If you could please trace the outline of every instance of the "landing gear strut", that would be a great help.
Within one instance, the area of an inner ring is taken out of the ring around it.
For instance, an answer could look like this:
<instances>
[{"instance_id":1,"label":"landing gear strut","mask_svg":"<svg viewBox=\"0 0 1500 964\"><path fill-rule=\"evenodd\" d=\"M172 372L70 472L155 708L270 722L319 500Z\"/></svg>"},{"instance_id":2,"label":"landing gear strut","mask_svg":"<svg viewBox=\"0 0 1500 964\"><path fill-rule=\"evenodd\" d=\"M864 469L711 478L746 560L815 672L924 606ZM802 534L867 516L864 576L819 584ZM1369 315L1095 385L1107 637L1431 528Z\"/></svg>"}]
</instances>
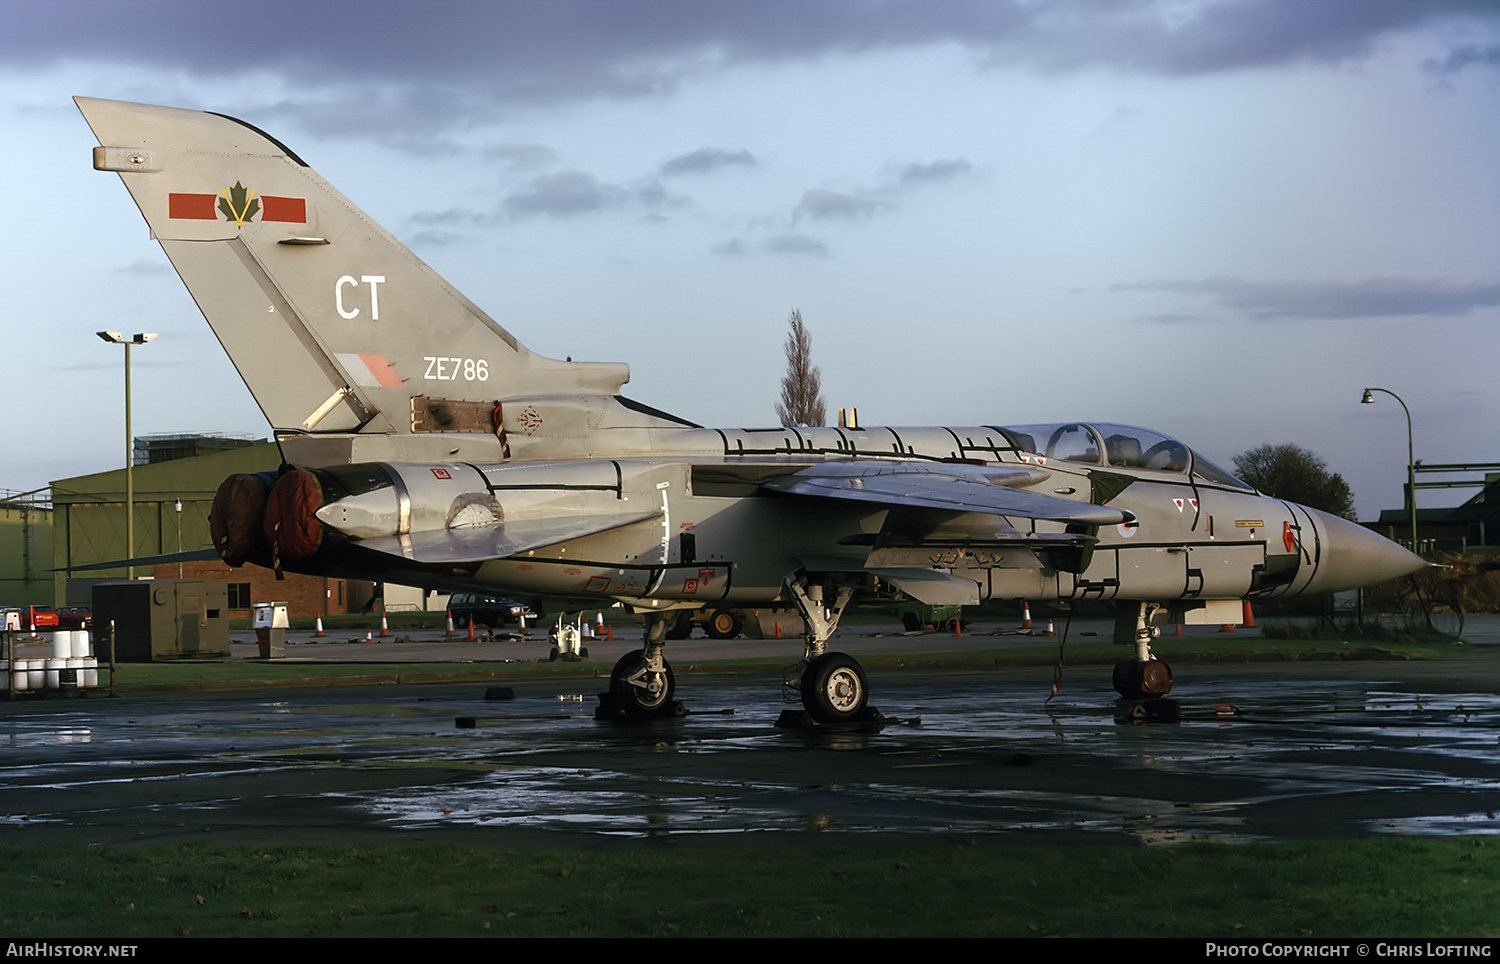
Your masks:
<instances>
[{"instance_id":1,"label":"landing gear strut","mask_svg":"<svg viewBox=\"0 0 1500 964\"><path fill-rule=\"evenodd\" d=\"M645 618L645 645L642 649L629 652L616 663L611 672L609 692L601 694L596 719L645 719L663 716L682 715L682 705L674 700L675 678L671 668L663 656L663 644L669 620L665 614L648 613Z\"/></svg>"},{"instance_id":2,"label":"landing gear strut","mask_svg":"<svg viewBox=\"0 0 1500 964\"><path fill-rule=\"evenodd\" d=\"M1154 698L1164 696L1172 689L1172 676L1170 668L1165 662L1154 657L1150 650L1150 642L1160 637L1160 629L1152 625L1152 621L1164 610L1159 603L1139 602L1133 614L1123 603L1116 615L1115 640L1133 643L1135 649L1135 659L1119 661L1114 667L1113 686L1120 695L1128 699Z\"/></svg>"},{"instance_id":3,"label":"landing gear strut","mask_svg":"<svg viewBox=\"0 0 1500 964\"><path fill-rule=\"evenodd\" d=\"M835 598L832 608L825 606L825 586L808 582L805 575L799 574L787 580L786 586L807 627L804 658L797 671L784 685L798 691L807 715L820 724L861 721L871 717L873 712L868 706L869 686L858 661L846 654L826 651L826 646L853 594L856 585L850 582L833 583Z\"/></svg>"}]
</instances>

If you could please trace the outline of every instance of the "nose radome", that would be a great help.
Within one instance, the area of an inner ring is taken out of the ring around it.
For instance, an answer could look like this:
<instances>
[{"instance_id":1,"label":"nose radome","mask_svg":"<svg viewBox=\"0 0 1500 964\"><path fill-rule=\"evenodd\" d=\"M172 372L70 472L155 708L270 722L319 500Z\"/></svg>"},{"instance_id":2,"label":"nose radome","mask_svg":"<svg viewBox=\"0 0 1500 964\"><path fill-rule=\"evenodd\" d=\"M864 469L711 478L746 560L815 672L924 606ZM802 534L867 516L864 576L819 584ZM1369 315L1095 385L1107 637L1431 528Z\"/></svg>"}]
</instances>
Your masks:
<instances>
[{"instance_id":1,"label":"nose radome","mask_svg":"<svg viewBox=\"0 0 1500 964\"><path fill-rule=\"evenodd\" d=\"M1398 578L1419 571L1429 565L1426 561L1393 541L1347 520L1318 510L1308 509L1321 533L1321 551L1317 570L1303 594L1326 593L1358 588Z\"/></svg>"}]
</instances>

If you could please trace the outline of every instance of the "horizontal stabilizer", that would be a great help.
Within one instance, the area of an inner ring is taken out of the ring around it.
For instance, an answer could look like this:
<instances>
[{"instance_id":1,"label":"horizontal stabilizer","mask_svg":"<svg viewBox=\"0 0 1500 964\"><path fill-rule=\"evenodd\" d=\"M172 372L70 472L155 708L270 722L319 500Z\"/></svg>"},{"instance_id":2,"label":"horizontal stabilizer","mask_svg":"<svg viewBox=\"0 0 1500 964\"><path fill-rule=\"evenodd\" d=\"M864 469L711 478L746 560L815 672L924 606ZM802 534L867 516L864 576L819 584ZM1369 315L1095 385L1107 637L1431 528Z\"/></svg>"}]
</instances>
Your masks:
<instances>
[{"instance_id":1,"label":"horizontal stabilizer","mask_svg":"<svg viewBox=\"0 0 1500 964\"><path fill-rule=\"evenodd\" d=\"M859 461L816 464L791 475L763 483L765 489L798 495L872 502L896 506L983 513L1099 526L1120 524L1134 518L1130 512L1017 489L1011 486L1033 484L1048 477L1046 471L1027 467L970 466L954 464L932 465Z\"/></svg>"},{"instance_id":2,"label":"horizontal stabilizer","mask_svg":"<svg viewBox=\"0 0 1500 964\"><path fill-rule=\"evenodd\" d=\"M624 514L579 516L510 521L494 526L456 527L402 535L359 540L355 544L363 548L424 564L453 565L484 562L608 531L661 516L660 510Z\"/></svg>"},{"instance_id":3,"label":"horizontal stabilizer","mask_svg":"<svg viewBox=\"0 0 1500 964\"><path fill-rule=\"evenodd\" d=\"M208 548L111 561L63 567L51 571L69 572L122 568L133 566L141 567L199 561L220 561L220 556L216 549Z\"/></svg>"}]
</instances>

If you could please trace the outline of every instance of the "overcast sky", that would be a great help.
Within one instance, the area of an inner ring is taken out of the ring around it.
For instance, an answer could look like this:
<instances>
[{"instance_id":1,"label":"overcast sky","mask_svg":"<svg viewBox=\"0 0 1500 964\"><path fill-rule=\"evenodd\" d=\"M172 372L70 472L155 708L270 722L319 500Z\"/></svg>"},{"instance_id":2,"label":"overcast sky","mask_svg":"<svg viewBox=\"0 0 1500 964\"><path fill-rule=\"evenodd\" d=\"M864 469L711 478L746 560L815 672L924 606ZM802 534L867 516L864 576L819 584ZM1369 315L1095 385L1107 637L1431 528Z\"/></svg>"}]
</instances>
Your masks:
<instances>
[{"instance_id":1,"label":"overcast sky","mask_svg":"<svg viewBox=\"0 0 1500 964\"><path fill-rule=\"evenodd\" d=\"M886 3L878 0L550 0L546 2L262 2L9 0L0 8L0 114L5 128L3 225L8 358L0 486L19 491L123 463L122 356L94 335L101 328L162 333L133 357L136 434L269 430L117 179L90 169L91 133L69 99L74 94L208 109L242 118L279 138L537 352L632 365L631 397L709 426L772 426L788 312L803 311L830 409L857 405L863 424L1003 424L1090 418L1143 425L1181 438L1219 462L1265 441L1304 444L1352 483L1362 519L1399 504L1406 456L1406 419L1389 395L1360 406L1366 384L1394 390L1411 406L1419 460L1500 462L1500 5L1490 0L1095 0ZM1453 504L1473 490L1423 493L1422 505Z\"/></svg>"}]
</instances>

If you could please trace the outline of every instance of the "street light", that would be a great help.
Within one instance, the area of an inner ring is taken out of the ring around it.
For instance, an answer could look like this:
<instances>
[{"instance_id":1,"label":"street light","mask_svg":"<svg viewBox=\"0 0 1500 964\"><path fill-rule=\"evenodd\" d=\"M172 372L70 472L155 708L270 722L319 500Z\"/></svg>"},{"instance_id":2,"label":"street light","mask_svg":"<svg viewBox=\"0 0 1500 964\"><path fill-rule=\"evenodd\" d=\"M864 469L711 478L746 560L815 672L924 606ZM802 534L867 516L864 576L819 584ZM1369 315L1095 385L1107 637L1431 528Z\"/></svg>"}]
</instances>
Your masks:
<instances>
[{"instance_id":1,"label":"street light","mask_svg":"<svg viewBox=\"0 0 1500 964\"><path fill-rule=\"evenodd\" d=\"M123 345L125 350L125 389L126 495L126 559L134 559L133 520L133 445L131 413L131 395L130 350L132 345L142 345L158 337L157 333L136 333L128 337L117 331L101 331L96 333L104 341ZM127 568L127 579L135 579L135 571L132 563Z\"/></svg>"},{"instance_id":2,"label":"street light","mask_svg":"<svg viewBox=\"0 0 1500 964\"><path fill-rule=\"evenodd\" d=\"M1371 392L1381 392L1389 395L1397 400L1405 411L1408 424L1408 470L1407 499L1409 510L1411 537L1410 549L1417 553L1417 533L1414 470L1414 454L1411 417L1409 409L1399 396L1387 389L1366 387L1360 403L1369 405L1375 401Z\"/></svg>"}]
</instances>

